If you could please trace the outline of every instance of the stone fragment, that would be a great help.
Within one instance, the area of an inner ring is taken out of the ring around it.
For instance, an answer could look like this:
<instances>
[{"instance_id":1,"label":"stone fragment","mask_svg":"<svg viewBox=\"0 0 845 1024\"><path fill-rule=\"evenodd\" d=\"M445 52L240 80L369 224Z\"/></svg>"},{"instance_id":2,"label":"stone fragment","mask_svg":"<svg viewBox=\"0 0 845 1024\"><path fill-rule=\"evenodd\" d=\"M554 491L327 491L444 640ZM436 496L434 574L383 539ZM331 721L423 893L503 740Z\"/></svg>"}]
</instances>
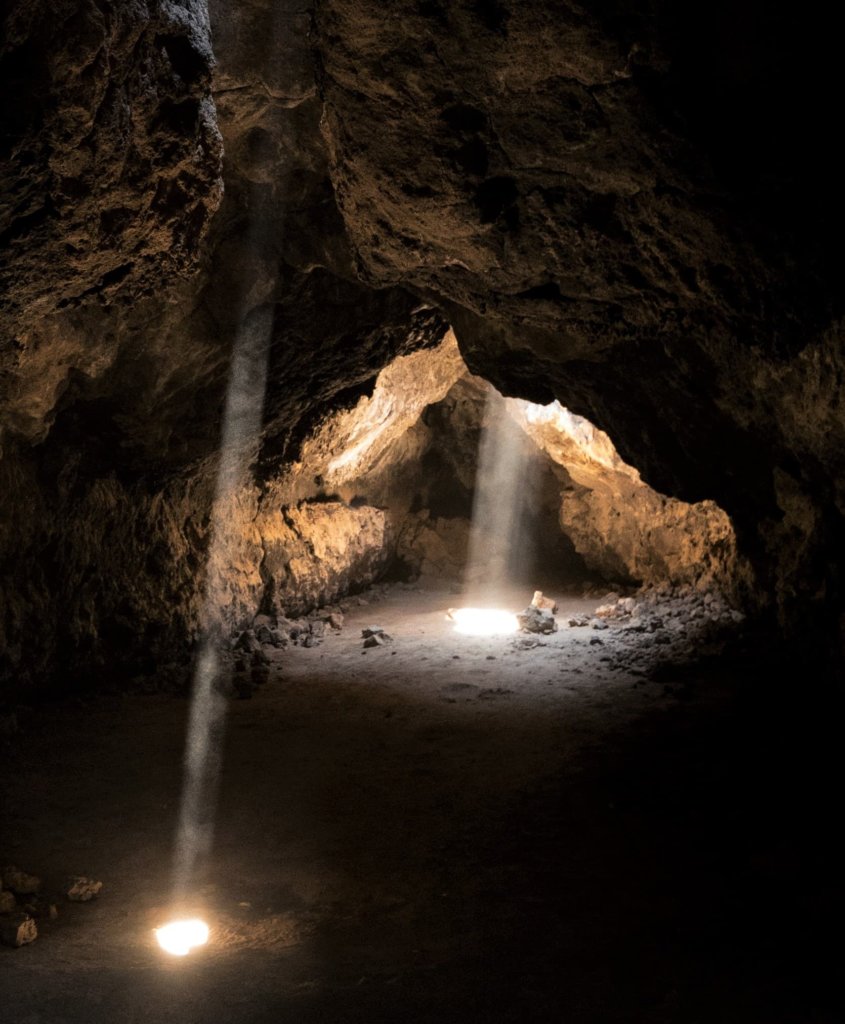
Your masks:
<instances>
[{"instance_id":1,"label":"stone fragment","mask_svg":"<svg viewBox=\"0 0 845 1024\"><path fill-rule=\"evenodd\" d=\"M603 619L599 618L593 618L590 623L590 624L594 630L605 630L609 628L607 623Z\"/></svg>"},{"instance_id":2,"label":"stone fragment","mask_svg":"<svg viewBox=\"0 0 845 1024\"><path fill-rule=\"evenodd\" d=\"M550 598L544 596L543 591L536 590L530 604L536 608L550 610L554 615L558 610L557 602Z\"/></svg>"},{"instance_id":3,"label":"stone fragment","mask_svg":"<svg viewBox=\"0 0 845 1024\"><path fill-rule=\"evenodd\" d=\"M5 945L17 948L32 942L37 938L37 927L35 921L25 913L18 912L0 919L0 942Z\"/></svg>"},{"instance_id":4,"label":"stone fragment","mask_svg":"<svg viewBox=\"0 0 845 1024\"><path fill-rule=\"evenodd\" d=\"M255 636L259 643L264 644L274 644L274 639L273 632L269 626L262 624L255 630Z\"/></svg>"},{"instance_id":5,"label":"stone fragment","mask_svg":"<svg viewBox=\"0 0 845 1024\"><path fill-rule=\"evenodd\" d=\"M282 648L287 646L289 641L287 634L278 628L270 628L271 642L276 648Z\"/></svg>"},{"instance_id":6,"label":"stone fragment","mask_svg":"<svg viewBox=\"0 0 845 1024\"><path fill-rule=\"evenodd\" d=\"M69 900L75 902L87 902L98 896L104 884L100 881L96 881L83 876L74 876L70 881L66 890L66 895Z\"/></svg>"},{"instance_id":7,"label":"stone fragment","mask_svg":"<svg viewBox=\"0 0 845 1024\"><path fill-rule=\"evenodd\" d=\"M524 611L516 616L520 629L525 632L548 634L557 631L557 626L553 613L548 609L542 609L530 604Z\"/></svg>"},{"instance_id":8,"label":"stone fragment","mask_svg":"<svg viewBox=\"0 0 845 1024\"><path fill-rule=\"evenodd\" d=\"M321 638L325 635L326 627L326 622L320 619L316 619L310 622L310 633L313 638Z\"/></svg>"},{"instance_id":9,"label":"stone fragment","mask_svg":"<svg viewBox=\"0 0 845 1024\"><path fill-rule=\"evenodd\" d=\"M372 625L361 630L361 636L365 639L375 635L386 635L383 628L375 625Z\"/></svg>"},{"instance_id":10,"label":"stone fragment","mask_svg":"<svg viewBox=\"0 0 845 1024\"><path fill-rule=\"evenodd\" d=\"M28 874L22 871L12 864L3 869L2 882L4 887L12 891L19 896L33 894L39 891L41 883L40 879L36 876Z\"/></svg>"},{"instance_id":11,"label":"stone fragment","mask_svg":"<svg viewBox=\"0 0 845 1024\"><path fill-rule=\"evenodd\" d=\"M586 615L571 615L568 620L568 625L573 628L587 627L591 622L590 617Z\"/></svg>"},{"instance_id":12,"label":"stone fragment","mask_svg":"<svg viewBox=\"0 0 845 1024\"><path fill-rule=\"evenodd\" d=\"M328 623L331 628L338 631L342 630L344 621L344 616L342 612L332 612L328 618Z\"/></svg>"},{"instance_id":13,"label":"stone fragment","mask_svg":"<svg viewBox=\"0 0 845 1024\"><path fill-rule=\"evenodd\" d=\"M384 636L381 632L375 634L371 634L364 639L363 644L364 648L371 648L381 646L385 644Z\"/></svg>"},{"instance_id":14,"label":"stone fragment","mask_svg":"<svg viewBox=\"0 0 845 1024\"><path fill-rule=\"evenodd\" d=\"M258 633L259 628L264 627L271 629L275 627L277 623L275 618L266 614L258 614L253 621L253 629Z\"/></svg>"},{"instance_id":15,"label":"stone fragment","mask_svg":"<svg viewBox=\"0 0 845 1024\"><path fill-rule=\"evenodd\" d=\"M0 893L0 913L4 914L12 912L16 909L16 901L13 893L3 889Z\"/></svg>"}]
</instances>

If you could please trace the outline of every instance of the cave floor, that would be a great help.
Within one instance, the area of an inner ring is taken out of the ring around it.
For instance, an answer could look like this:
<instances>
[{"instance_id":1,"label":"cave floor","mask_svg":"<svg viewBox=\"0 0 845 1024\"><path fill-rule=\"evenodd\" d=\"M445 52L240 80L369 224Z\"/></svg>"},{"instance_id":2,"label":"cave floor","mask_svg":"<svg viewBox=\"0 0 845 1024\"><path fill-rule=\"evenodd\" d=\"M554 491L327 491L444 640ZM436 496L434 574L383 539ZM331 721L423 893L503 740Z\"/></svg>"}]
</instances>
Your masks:
<instances>
[{"instance_id":1,"label":"cave floor","mask_svg":"<svg viewBox=\"0 0 845 1024\"><path fill-rule=\"evenodd\" d=\"M839 943L829 941L844 908L837 823L839 784L821 710L804 712L776 685L762 698L757 681L719 659L650 679L649 665L666 651L619 655L639 639L567 628L529 648L519 639L458 637L443 616L453 595L394 588L381 600L348 608L345 628L316 647L275 652L269 682L250 699L230 703L215 850L199 892L214 932L209 947L183 960L169 960L155 948L151 928L165 919L187 702L171 696L105 696L31 712L3 763L0 856L42 876L49 890L74 873L104 880L103 896L89 905L59 903L59 920L43 923L37 942L17 951L0 948L0 1019L26 1024L105 1022L510 1022L830 1024L843 1018ZM364 653L359 630L372 623L388 629L394 643ZM597 602L572 598L563 611L591 611Z\"/></svg>"}]
</instances>

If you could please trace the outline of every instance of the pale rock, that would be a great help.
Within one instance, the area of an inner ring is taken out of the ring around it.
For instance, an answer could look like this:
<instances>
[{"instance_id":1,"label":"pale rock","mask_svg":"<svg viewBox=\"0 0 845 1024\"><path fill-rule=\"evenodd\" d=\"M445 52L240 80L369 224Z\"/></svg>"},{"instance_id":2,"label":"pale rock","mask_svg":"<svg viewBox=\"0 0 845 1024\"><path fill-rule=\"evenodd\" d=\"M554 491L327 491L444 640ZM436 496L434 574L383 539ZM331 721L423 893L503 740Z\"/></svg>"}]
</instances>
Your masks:
<instances>
[{"instance_id":1,"label":"pale rock","mask_svg":"<svg viewBox=\"0 0 845 1024\"><path fill-rule=\"evenodd\" d=\"M83 876L76 876L69 881L66 891L66 895L69 900L73 902L87 902L97 897L102 889L103 885L102 881L96 881Z\"/></svg>"}]
</instances>

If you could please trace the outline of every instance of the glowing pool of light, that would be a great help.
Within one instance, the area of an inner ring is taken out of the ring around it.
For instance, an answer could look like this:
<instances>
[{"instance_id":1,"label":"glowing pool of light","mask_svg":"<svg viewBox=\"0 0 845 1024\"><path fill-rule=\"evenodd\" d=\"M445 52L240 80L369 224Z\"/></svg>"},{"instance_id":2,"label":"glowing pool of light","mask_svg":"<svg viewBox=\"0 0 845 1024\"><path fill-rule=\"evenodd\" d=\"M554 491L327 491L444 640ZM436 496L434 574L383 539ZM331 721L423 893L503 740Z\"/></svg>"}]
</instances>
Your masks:
<instances>
[{"instance_id":1,"label":"glowing pool of light","mask_svg":"<svg viewBox=\"0 0 845 1024\"><path fill-rule=\"evenodd\" d=\"M175 956L186 956L193 948L207 944L209 936L209 929L206 923L199 919L184 920L174 921L155 930L157 940L161 948L166 952Z\"/></svg>"},{"instance_id":2,"label":"glowing pool of light","mask_svg":"<svg viewBox=\"0 0 845 1024\"><path fill-rule=\"evenodd\" d=\"M517 631L518 623L515 614L503 610L482 608L463 608L452 610L450 614L456 632L466 635L481 636L487 636L512 633Z\"/></svg>"}]
</instances>

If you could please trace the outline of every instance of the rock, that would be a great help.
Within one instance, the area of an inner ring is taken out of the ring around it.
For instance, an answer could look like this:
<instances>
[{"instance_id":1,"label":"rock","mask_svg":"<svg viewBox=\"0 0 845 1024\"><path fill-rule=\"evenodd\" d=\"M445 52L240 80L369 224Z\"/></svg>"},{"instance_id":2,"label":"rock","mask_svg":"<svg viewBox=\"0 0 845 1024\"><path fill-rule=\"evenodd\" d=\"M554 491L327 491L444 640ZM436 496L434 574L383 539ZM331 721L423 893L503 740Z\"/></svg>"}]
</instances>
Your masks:
<instances>
[{"instance_id":1,"label":"rock","mask_svg":"<svg viewBox=\"0 0 845 1024\"><path fill-rule=\"evenodd\" d=\"M269 644L273 645L275 643L273 631L269 626L263 624L255 630L255 636L259 643L264 644Z\"/></svg>"},{"instance_id":2,"label":"rock","mask_svg":"<svg viewBox=\"0 0 845 1024\"><path fill-rule=\"evenodd\" d=\"M258 631L262 626L270 629L274 628L277 624L275 617L265 614L258 614L253 621L253 628L258 636Z\"/></svg>"},{"instance_id":3,"label":"rock","mask_svg":"<svg viewBox=\"0 0 845 1024\"><path fill-rule=\"evenodd\" d=\"M244 630L238 638L234 646L236 650L243 650L251 654L260 650L260 643L257 638L256 633L251 630Z\"/></svg>"},{"instance_id":4,"label":"rock","mask_svg":"<svg viewBox=\"0 0 845 1024\"><path fill-rule=\"evenodd\" d=\"M0 942L5 945L17 948L35 941L38 933L35 921L25 913L19 912L0 919Z\"/></svg>"},{"instance_id":5,"label":"rock","mask_svg":"<svg viewBox=\"0 0 845 1024\"><path fill-rule=\"evenodd\" d=\"M33 894L39 891L41 884L40 879L36 876L27 874L13 865L10 865L3 869L2 880L4 887L9 889L19 896Z\"/></svg>"},{"instance_id":6,"label":"rock","mask_svg":"<svg viewBox=\"0 0 845 1024\"><path fill-rule=\"evenodd\" d=\"M557 602L550 598L545 597L541 591L536 590L532 599L531 605L538 608L548 610L555 614L558 612L558 606Z\"/></svg>"},{"instance_id":7,"label":"rock","mask_svg":"<svg viewBox=\"0 0 845 1024\"><path fill-rule=\"evenodd\" d=\"M571 615L568 620L568 625L573 628L579 628L588 626L591 622L590 616L585 615Z\"/></svg>"},{"instance_id":8,"label":"rock","mask_svg":"<svg viewBox=\"0 0 845 1024\"><path fill-rule=\"evenodd\" d=\"M312 648L317 646L321 643L321 638L311 634L307 634L300 645L306 648Z\"/></svg>"},{"instance_id":9,"label":"rock","mask_svg":"<svg viewBox=\"0 0 845 1024\"><path fill-rule=\"evenodd\" d=\"M385 641L383 633L374 633L369 635L364 639L363 644L364 648L371 648L384 645Z\"/></svg>"},{"instance_id":10,"label":"rock","mask_svg":"<svg viewBox=\"0 0 845 1024\"><path fill-rule=\"evenodd\" d=\"M523 612L517 615L517 620L521 631L544 634L549 634L557 631L557 626L553 613L548 609L542 609L530 604Z\"/></svg>"},{"instance_id":11,"label":"rock","mask_svg":"<svg viewBox=\"0 0 845 1024\"><path fill-rule=\"evenodd\" d=\"M593 618L590 624L594 630L605 630L609 628L607 623L603 619L599 618Z\"/></svg>"},{"instance_id":12,"label":"rock","mask_svg":"<svg viewBox=\"0 0 845 1024\"><path fill-rule=\"evenodd\" d=\"M339 612L332 612L328 618L328 623L331 628L338 631L342 630L344 621L344 617L343 613L338 611Z\"/></svg>"},{"instance_id":13,"label":"rock","mask_svg":"<svg viewBox=\"0 0 845 1024\"><path fill-rule=\"evenodd\" d=\"M377 635L385 635L385 632L383 628L378 626L370 626L362 629L361 634L364 639Z\"/></svg>"},{"instance_id":14,"label":"rock","mask_svg":"<svg viewBox=\"0 0 845 1024\"><path fill-rule=\"evenodd\" d=\"M87 902L98 896L103 886L103 882L93 880L83 876L75 876L69 883L66 891L66 895L69 900L73 902Z\"/></svg>"},{"instance_id":15,"label":"rock","mask_svg":"<svg viewBox=\"0 0 845 1024\"><path fill-rule=\"evenodd\" d=\"M311 620L310 627L310 633L313 638L321 638L325 635L326 627L326 621L319 619Z\"/></svg>"},{"instance_id":16,"label":"rock","mask_svg":"<svg viewBox=\"0 0 845 1024\"><path fill-rule=\"evenodd\" d=\"M10 913L16 909L17 904L13 893L3 889L0 893L0 914Z\"/></svg>"}]
</instances>

